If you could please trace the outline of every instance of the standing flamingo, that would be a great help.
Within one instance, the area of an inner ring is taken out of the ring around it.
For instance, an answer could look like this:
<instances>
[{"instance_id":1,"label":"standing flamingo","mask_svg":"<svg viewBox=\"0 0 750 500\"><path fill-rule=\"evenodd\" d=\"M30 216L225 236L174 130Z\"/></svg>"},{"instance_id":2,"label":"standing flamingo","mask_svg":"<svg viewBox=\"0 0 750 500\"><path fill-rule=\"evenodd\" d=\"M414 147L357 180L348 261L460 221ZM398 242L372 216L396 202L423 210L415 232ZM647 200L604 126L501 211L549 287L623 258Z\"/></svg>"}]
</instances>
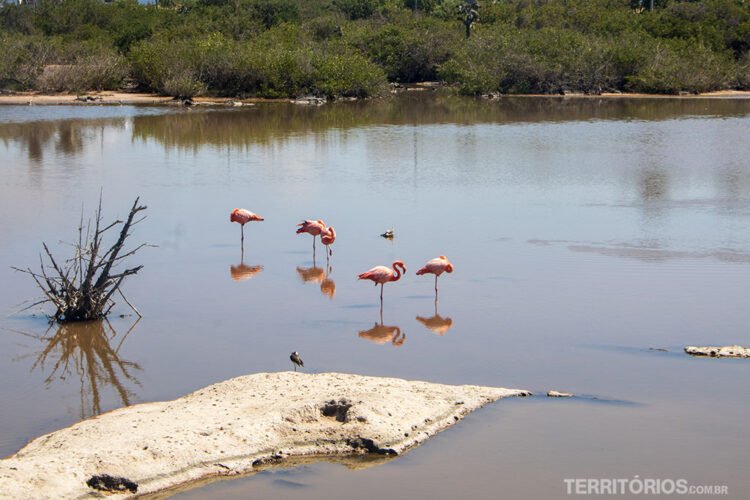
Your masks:
<instances>
[{"instance_id":1,"label":"standing flamingo","mask_svg":"<svg viewBox=\"0 0 750 500\"><path fill-rule=\"evenodd\" d=\"M328 247L335 242L336 236L335 229L331 226L326 229L326 231L321 234L321 242L326 246L327 250L327 260L328 256L332 256L332 250Z\"/></svg>"},{"instance_id":2,"label":"standing flamingo","mask_svg":"<svg viewBox=\"0 0 750 500\"><path fill-rule=\"evenodd\" d=\"M298 228L296 231L297 234L307 233L313 236L313 254L315 254L315 245L316 237L327 231L326 230L326 226L323 220L317 219L319 220L304 220L298 224Z\"/></svg>"},{"instance_id":3,"label":"standing flamingo","mask_svg":"<svg viewBox=\"0 0 750 500\"><path fill-rule=\"evenodd\" d=\"M438 287L438 277L444 272L452 273L454 268L451 262L444 256L442 255L437 258L432 259L416 272L417 275L421 275L430 273L435 275L435 285L436 299L437 301Z\"/></svg>"},{"instance_id":4,"label":"standing flamingo","mask_svg":"<svg viewBox=\"0 0 750 500\"><path fill-rule=\"evenodd\" d=\"M397 260L392 265L392 269L385 266L377 266L359 275L357 279L368 279L374 282L376 286L380 283L381 287L380 298L382 308L383 294L383 285L388 282L398 281L403 274L406 273L406 268L402 260Z\"/></svg>"},{"instance_id":5,"label":"standing flamingo","mask_svg":"<svg viewBox=\"0 0 750 500\"><path fill-rule=\"evenodd\" d=\"M244 209L239 208L235 208L231 213L230 218L230 222L237 222L241 224L241 242L244 246L244 225L249 222L254 221L264 221L264 218L259 215Z\"/></svg>"}]
</instances>

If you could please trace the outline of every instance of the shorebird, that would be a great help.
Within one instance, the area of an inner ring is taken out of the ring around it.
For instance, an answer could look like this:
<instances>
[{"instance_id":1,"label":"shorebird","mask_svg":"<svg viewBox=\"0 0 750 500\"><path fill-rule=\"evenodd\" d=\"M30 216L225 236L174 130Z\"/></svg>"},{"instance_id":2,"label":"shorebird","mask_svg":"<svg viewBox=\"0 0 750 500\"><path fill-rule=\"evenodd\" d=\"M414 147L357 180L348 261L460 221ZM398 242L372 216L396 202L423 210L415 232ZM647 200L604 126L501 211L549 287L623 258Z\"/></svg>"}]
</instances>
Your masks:
<instances>
[{"instance_id":1,"label":"shorebird","mask_svg":"<svg viewBox=\"0 0 750 500\"><path fill-rule=\"evenodd\" d=\"M244 209L239 208L235 208L231 213L230 218L230 222L236 222L241 224L241 243L244 244L244 225L249 222L254 221L264 221L264 218L259 215Z\"/></svg>"},{"instance_id":2,"label":"shorebird","mask_svg":"<svg viewBox=\"0 0 750 500\"><path fill-rule=\"evenodd\" d=\"M385 266L377 266L359 275L357 279L368 279L374 282L375 285L381 284L380 300L382 306L383 296L383 285L388 282L398 281L402 275L406 272L406 268L402 260L397 260L392 265L392 269Z\"/></svg>"},{"instance_id":3,"label":"shorebird","mask_svg":"<svg viewBox=\"0 0 750 500\"><path fill-rule=\"evenodd\" d=\"M416 272L417 275L421 275L430 273L435 275L435 287L436 299L438 292L438 277L444 272L452 273L454 268L452 264L443 254L437 258L432 259Z\"/></svg>"},{"instance_id":4,"label":"shorebird","mask_svg":"<svg viewBox=\"0 0 750 500\"><path fill-rule=\"evenodd\" d=\"M395 235L394 229L392 228L388 230L387 230L383 233L380 236L387 239L393 239Z\"/></svg>"},{"instance_id":5,"label":"shorebird","mask_svg":"<svg viewBox=\"0 0 750 500\"><path fill-rule=\"evenodd\" d=\"M290 360L292 361L294 367L294 371L296 372L297 366L304 367L304 364L298 352L294 351L290 356Z\"/></svg>"}]
</instances>

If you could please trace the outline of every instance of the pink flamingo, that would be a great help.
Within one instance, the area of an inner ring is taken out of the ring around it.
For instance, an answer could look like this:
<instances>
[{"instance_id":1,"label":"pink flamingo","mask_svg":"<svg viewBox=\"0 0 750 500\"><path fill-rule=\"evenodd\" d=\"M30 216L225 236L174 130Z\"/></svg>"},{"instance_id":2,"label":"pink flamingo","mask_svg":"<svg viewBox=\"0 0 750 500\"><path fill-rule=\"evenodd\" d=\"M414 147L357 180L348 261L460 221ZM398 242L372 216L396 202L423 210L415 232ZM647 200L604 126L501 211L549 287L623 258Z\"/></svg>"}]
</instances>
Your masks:
<instances>
[{"instance_id":1,"label":"pink flamingo","mask_svg":"<svg viewBox=\"0 0 750 500\"><path fill-rule=\"evenodd\" d=\"M377 266L359 275L357 279L368 279L374 282L376 286L380 283L381 287L380 298L382 307L383 293L383 285L388 282L398 281L402 275L406 273L406 268L402 260L397 260L392 265L392 269L385 266Z\"/></svg>"},{"instance_id":2,"label":"pink flamingo","mask_svg":"<svg viewBox=\"0 0 750 500\"><path fill-rule=\"evenodd\" d=\"M326 246L327 250L327 255L332 257L332 250L328 247L336 241L336 235L335 230L332 226L327 228L325 232L321 234L321 242Z\"/></svg>"},{"instance_id":3,"label":"pink flamingo","mask_svg":"<svg viewBox=\"0 0 750 500\"><path fill-rule=\"evenodd\" d=\"M313 251L315 255L315 245L316 237L327 231L326 228L325 222L319 219L317 220L304 220L298 224L298 228L296 231L297 234L307 233L313 236Z\"/></svg>"},{"instance_id":4,"label":"pink flamingo","mask_svg":"<svg viewBox=\"0 0 750 500\"><path fill-rule=\"evenodd\" d=\"M241 242L244 243L244 225L249 222L254 221L264 221L264 218L259 215L244 209L239 208L235 208L231 213L230 218L230 222L237 222L241 224Z\"/></svg>"},{"instance_id":5,"label":"pink flamingo","mask_svg":"<svg viewBox=\"0 0 750 500\"><path fill-rule=\"evenodd\" d=\"M444 272L452 273L454 268L451 262L444 256L442 255L437 258L432 259L416 272L417 275L421 275L430 273L435 275L435 287L436 297L437 299L438 287L438 277Z\"/></svg>"}]
</instances>

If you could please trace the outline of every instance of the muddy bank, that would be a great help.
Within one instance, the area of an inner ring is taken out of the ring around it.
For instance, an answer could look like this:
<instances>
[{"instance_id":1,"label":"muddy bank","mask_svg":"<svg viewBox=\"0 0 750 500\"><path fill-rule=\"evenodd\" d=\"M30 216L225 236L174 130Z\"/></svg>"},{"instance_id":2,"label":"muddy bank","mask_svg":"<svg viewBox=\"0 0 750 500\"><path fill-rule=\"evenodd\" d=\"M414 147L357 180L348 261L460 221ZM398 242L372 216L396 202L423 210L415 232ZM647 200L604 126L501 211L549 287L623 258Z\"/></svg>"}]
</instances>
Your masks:
<instances>
[{"instance_id":1,"label":"muddy bank","mask_svg":"<svg viewBox=\"0 0 750 500\"><path fill-rule=\"evenodd\" d=\"M117 497L157 492L210 477L244 474L293 457L368 454L387 456L398 455L457 422L468 413L490 402L506 397L528 395L528 391L478 386L452 386L395 379L331 373L313 375L293 372L248 375L215 384L173 401L149 403L119 409L38 438L10 457L0 461L0 498L76 498L99 494L95 487L109 487L120 492Z\"/></svg>"}]
</instances>

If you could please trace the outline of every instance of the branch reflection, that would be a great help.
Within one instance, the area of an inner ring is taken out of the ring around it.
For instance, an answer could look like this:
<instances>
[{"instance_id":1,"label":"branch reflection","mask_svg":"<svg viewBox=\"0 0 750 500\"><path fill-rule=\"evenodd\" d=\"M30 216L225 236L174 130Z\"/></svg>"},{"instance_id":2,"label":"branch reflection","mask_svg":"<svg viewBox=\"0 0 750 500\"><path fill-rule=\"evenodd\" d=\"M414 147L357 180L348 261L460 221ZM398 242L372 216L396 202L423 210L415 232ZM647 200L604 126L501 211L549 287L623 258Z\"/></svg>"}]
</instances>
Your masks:
<instances>
[{"instance_id":1,"label":"branch reflection","mask_svg":"<svg viewBox=\"0 0 750 500\"><path fill-rule=\"evenodd\" d=\"M44 373L49 372L44 381L46 385L52 384L55 379L66 380L72 375L80 380L80 419L101 414L102 389L109 387L113 388L122 406L130 406L136 395L126 387L126 383L142 386L132 372L143 370L137 363L121 359L119 355L119 351L124 341L137 325L139 319L128 330L114 348L113 344L118 334L107 320L57 325L57 330L50 336L51 327L43 336L37 338L47 344L38 355L32 367L32 371L38 368Z\"/></svg>"}]
</instances>

